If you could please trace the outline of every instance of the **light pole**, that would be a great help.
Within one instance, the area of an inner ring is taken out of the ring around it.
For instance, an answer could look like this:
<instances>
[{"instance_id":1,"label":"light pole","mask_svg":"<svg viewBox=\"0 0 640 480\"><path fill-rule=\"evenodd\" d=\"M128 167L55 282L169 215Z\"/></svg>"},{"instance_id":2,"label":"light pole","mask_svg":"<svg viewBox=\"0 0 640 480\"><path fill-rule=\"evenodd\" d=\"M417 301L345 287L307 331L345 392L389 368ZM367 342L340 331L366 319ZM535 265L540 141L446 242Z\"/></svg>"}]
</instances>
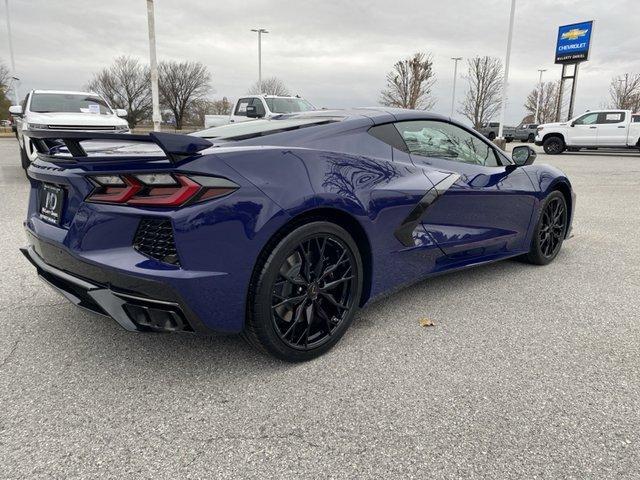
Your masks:
<instances>
[{"instance_id":1,"label":"light pole","mask_svg":"<svg viewBox=\"0 0 640 480\"><path fill-rule=\"evenodd\" d=\"M536 105L534 119L534 123L539 123L538 118L539 120L539 108L541 100L542 94L542 77L543 73L547 71L546 69L538 69L539 74L538 93L536 101Z\"/></svg>"},{"instance_id":2,"label":"light pole","mask_svg":"<svg viewBox=\"0 0 640 480\"><path fill-rule=\"evenodd\" d=\"M10 20L9 5L8 0L5 0L6 18L7 29L8 37L8 43L10 54L10 59L12 72L13 88L15 105L18 105L20 102L19 97L18 84L19 80L16 74L14 55L12 39L11 27Z\"/></svg>"},{"instance_id":3,"label":"light pole","mask_svg":"<svg viewBox=\"0 0 640 480\"><path fill-rule=\"evenodd\" d=\"M256 32L258 35L258 85L259 93L262 93L262 83L261 60L261 38L262 34L270 33L268 31L262 28L257 29L251 29L252 32Z\"/></svg>"},{"instance_id":4,"label":"light pole","mask_svg":"<svg viewBox=\"0 0 640 480\"><path fill-rule=\"evenodd\" d=\"M511 3L509 26L507 41L507 47L505 59L505 66L502 93L502 97L498 138L503 139L503 129L505 116L507 96L508 80L510 60L513 30L516 0L512 0Z\"/></svg>"},{"instance_id":5,"label":"light pole","mask_svg":"<svg viewBox=\"0 0 640 480\"><path fill-rule=\"evenodd\" d=\"M158 75L158 70L156 54L155 29L154 20L154 4L153 0L147 0L148 25L149 37L150 67L151 88L152 98L152 118L154 127L154 131L161 131L161 118L159 104Z\"/></svg>"},{"instance_id":6,"label":"light pole","mask_svg":"<svg viewBox=\"0 0 640 480\"><path fill-rule=\"evenodd\" d=\"M453 117L454 113L455 103L456 85L457 75L457 67L458 61L462 60L462 57L451 57L452 60L454 60L454 66L453 87L452 94L451 111L451 115L449 116Z\"/></svg>"}]
</instances>

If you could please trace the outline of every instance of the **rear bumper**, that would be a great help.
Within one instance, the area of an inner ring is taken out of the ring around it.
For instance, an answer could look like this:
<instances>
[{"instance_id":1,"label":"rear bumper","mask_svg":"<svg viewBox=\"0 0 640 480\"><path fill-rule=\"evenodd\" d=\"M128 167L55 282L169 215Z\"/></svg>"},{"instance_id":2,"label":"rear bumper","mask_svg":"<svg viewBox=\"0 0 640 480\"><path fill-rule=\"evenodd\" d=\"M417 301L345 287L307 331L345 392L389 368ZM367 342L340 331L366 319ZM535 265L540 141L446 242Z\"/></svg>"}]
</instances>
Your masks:
<instances>
[{"instance_id":1,"label":"rear bumper","mask_svg":"<svg viewBox=\"0 0 640 480\"><path fill-rule=\"evenodd\" d=\"M36 269L40 278L78 307L85 309L97 314L112 317L120 326L129 331L163 331L193 333L210 333L210 329L205 326L190 309L179 300L176 293L158 283L118 273L110 273L108 282L104 283L56 267L46 262L38 253L33 245L19 249ZM93 266L68 256L66 265L72 270L79 270L85 273L90 273ZM148 296L147 291L153 291L155 296Z\"/></svg>"}]
</instances>

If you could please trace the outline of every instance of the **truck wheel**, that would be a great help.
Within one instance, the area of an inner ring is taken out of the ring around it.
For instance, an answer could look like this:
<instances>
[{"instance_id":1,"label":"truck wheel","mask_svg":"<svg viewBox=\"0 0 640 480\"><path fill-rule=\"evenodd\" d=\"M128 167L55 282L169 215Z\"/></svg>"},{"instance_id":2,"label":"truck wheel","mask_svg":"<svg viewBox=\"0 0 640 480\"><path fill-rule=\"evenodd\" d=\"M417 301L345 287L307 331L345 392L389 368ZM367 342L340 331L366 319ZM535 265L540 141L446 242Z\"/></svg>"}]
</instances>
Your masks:
<instances>
[{"instance_id":1,"label":"truck wheel","mask_svg":"<svg viewBox=\"0 0 640 480\"><path fill-rule=\"evenodd\" d=\"M490 132L488 135L488 139L492 141L496 138L496 134L494 132Z\"/></svg>"},{"instance_id":2,"label":"truck wheel","mask_svg":"<svg viewBox=\"0 0 640 480\"><path fill-rule=\"evenodd\" d=\"M505 142L507 143L511 143L513 140L513 138L511 137L505 137Z\"/></svg>"},{"instance_id":3,"label":"truck wheel","mask_svg":"<svg viewBox=\"0 0 640 480\"><path fill-rule=\"evenodd\" d=\"M547 138L543 143L543 148L545 153L552 155L556 154L560 154L564 151L565 147L564 142L562 138L556 136L552 136Z\"/></svg>"},{"instance_id":4,"label":"truck wheel","mask_svg":"<svg viewBox=\"0 0 640 480\"><path fill-rule=\"evenodd\" d=\"M532 133L531 132L528 136L527 140L529 143L533 143L535 140L535 135Z\"/></svg>"}]
</instances>

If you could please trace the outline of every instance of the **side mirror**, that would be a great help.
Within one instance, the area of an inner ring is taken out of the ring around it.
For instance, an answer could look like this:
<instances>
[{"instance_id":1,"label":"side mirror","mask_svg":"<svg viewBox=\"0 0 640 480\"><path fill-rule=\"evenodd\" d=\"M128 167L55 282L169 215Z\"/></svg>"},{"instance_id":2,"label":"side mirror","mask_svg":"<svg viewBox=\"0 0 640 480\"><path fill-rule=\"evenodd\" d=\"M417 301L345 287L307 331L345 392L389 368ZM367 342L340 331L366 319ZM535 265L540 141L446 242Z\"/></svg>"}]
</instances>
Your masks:
<instances>
[{"instance_id":1,"label":"side mirror","mask_svg":"<svg viewBox=\"0 0 640 480\"><path fill-rule=\"evenodd\" d=\"M261 116L257 111L257 110L256 106L247 106L246 109L246 116L250 118L260 118Z\"/></svg>"},{"instance_id":2,"label":"side mirror","mask_svg":"<svg viewBox=\"0 0 640 480\"><path fill-rule=\"evenodd\" d=\"M13 105L9 107L9 112L11 115L21 117L23 113L22 106L20 105Z\"/></svg>"},{"instance_id":3,"label":"side mirror","mask_svg":"<svg viewBox=\"0 0 640 480\"><path fill-rule=\"evenodd\" d=\"M529 165L533 163L537 155L535 151L531 147L524 145L513 147L512 154L512 159L517 166L522 166Z\"/></svg>"},{"instance_id":4,"label":"side mirror","mask_svg":"<svg viewBox=\"0 0 640 480\"><path fill-rule=\"evenodd\" d=\"M127 110L123 109L116 109L115 112L118 117L126 117L127 115Z\"/></svg>"},{"instance_id":5,"label":"side mirror","mask_svg":"<svg viewBox=\"0 0 640 480\"><path fill-rule=\"evenodd\" d=\"M570 123L570 127L574 127L575 125L575 121L573 121Z\"/></svg>"}]
</instances>

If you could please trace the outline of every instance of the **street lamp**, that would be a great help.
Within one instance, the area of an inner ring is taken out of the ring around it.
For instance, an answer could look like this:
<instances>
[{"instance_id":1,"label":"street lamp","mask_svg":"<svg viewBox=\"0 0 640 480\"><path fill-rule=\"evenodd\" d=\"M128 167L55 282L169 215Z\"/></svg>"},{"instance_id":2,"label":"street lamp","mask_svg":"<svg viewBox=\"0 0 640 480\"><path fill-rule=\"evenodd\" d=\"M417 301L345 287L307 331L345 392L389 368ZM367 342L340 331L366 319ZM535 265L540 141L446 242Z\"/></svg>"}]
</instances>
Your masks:
<instances>
[{"instance_id":1,"label":"street lamp","mask_svg":"<svg viewBox=\"0 0 640 480\"><path fill-rule=\"evenodd\" d=\"M454 66L453 87L452 95L451 110L451 117L453 117L454 113L455 99L456 89L457 71L457 67L458 61L462 60L462 57L451 57L452 60L454 60Z\"/></svg>"},{"instance_id":2,"label":"street lamp","mask_svg":"<svg viewBox=\"0 0 640 480\"><path fill-rule=\"evenodd\" d=\"M150 61L150 72L152 101L152 118L154 127L154 131L161 131L161 118L159 104L158 77L158 70L156 52L156 50L154 16L154 5L153 0L147 0L148 25Z\"/></svg>"},{"instance_id":3,"label":"street lamp","mask_svg":"<svg viewBox=\"0 0 640 480\"><path fill-rule=\"evenodd\" d=\"M502 93L502 97L498 138L503 139L503 129L505 116L507 96L508 81L511 51L515 9L516 0L512 0L511 3L509 26L507 41L507 47L505 59L505 66Z\"/></svg>"},{"instance_id":4,"label":"street lamp","mask_svg":"<svg viewBox=\"0 0 640 480\"><path fill-rule=\"evenodd\" d=\"M10 20L9 5L8 0L5 0L6 18L7 29L8 37L8 44L9 48L11 65L12 73L14 98L15 102L14 104L17 105L20 103L19 97L18 84L19 80L16 74L14 55L12 39L11 27Z\"/></svg>"},{"instance_id":5,"label":"street lamp","mask_svg":"<svg viewBox=\"0 0 640 480\"><path fill-rule=\"evenodd\" d=\"M547 71L546 69L538 69L539 74L538 93L536 101L536 105L534 119L534 123L539 123L538 118L539 120L539 108L541 100L542 94L542 77L543 73Z\"/></svg>"},{"instance_id":6,"label":"street lamp","mask_svg":"<svg viewBox=\"0 0 640 480\"><path fill-rule=\"evenodd\" d=\"M262 28L257 29L251 29L252 32L256 32L258 35L258 87L259 93L262 93L262 84L261 61L261 38L262 34L270 33L268 31Z\"/></svg>"}]
</instances>

